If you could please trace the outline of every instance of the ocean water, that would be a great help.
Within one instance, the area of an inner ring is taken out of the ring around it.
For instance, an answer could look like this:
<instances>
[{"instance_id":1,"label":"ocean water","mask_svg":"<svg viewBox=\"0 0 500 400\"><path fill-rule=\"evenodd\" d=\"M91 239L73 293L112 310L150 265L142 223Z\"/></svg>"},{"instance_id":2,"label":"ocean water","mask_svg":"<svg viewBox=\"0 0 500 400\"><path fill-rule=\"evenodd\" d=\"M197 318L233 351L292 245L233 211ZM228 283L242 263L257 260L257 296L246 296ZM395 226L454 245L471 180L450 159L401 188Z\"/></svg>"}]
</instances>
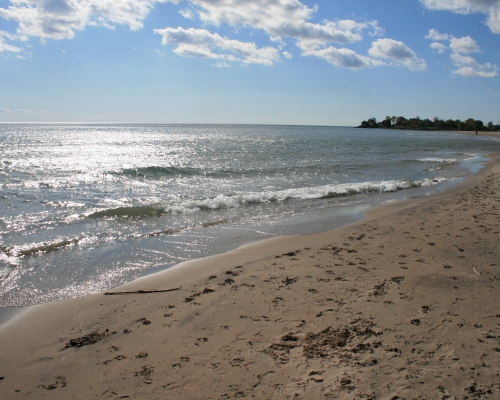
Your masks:
<instances>
[{"instance_id":1,"label":"ocean water","mask_svg":"<svg viewBox=\"0 0 500 400\"><path fill-rule=\"evenodd\" d=\"M77 297L115 287L144 275L166 269L183 261L223 252L248 242L284 234L309 234L332 229L360 218L360 211L381 202L426 195L460 182L480 167L486 154L500 152L500 141L457 133L408 131L372 130L338 127L210 125L66 124L0 124L0 307L21 306Z\"/></svg>"}]
</instances>

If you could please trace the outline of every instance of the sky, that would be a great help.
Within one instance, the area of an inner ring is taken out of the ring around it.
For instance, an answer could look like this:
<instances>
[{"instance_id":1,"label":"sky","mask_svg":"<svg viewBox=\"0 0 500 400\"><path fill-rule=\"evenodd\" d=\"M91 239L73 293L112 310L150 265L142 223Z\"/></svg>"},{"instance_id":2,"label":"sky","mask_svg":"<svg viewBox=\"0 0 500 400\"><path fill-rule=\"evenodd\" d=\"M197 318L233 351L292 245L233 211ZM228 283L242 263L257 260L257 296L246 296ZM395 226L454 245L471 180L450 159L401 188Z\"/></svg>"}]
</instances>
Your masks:
<instances>
[{"instance_id":1,"label":"sky","mask_svg":"<svg viewBox=\"0 0 500 400\"><path fill-rule=\"evenodd\" d=\"M474 118L497 123L500 119L500 0L104 0L0 0L0 122L104 122L269 124L354 126L371 117L381 120L388 116L454 119Z\"/></svg>"}]
</instances>

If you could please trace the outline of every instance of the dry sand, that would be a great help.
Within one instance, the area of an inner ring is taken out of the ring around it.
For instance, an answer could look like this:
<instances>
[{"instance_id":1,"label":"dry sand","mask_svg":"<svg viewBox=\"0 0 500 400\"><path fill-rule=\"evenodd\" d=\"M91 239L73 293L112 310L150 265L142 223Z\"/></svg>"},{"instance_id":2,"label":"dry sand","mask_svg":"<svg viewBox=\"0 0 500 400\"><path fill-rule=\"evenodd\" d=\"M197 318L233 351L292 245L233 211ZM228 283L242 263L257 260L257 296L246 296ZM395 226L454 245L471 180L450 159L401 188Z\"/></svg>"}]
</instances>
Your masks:
<instances>
[{"instance_id":1,"label":"dry sand","mask_svg":"<svg viewBox=\"0 0 500 400\"><path fill-rule=\"evenodd\" d=\"M337 398L348 399L500 399L500 317L499 296L500 280L500 155L494 156L480 173L447 193L383 206L369 212L366 219L348 227L318 235L281 237L245 247L229 253L192 262L151 277L141 279L114 291L182 288L169 292L105 295L101 294L32 308L30 312L0 330L0 399L34 398L67 399L228 399L232 398L293 399Z\"/></svg>"}]
</instances>

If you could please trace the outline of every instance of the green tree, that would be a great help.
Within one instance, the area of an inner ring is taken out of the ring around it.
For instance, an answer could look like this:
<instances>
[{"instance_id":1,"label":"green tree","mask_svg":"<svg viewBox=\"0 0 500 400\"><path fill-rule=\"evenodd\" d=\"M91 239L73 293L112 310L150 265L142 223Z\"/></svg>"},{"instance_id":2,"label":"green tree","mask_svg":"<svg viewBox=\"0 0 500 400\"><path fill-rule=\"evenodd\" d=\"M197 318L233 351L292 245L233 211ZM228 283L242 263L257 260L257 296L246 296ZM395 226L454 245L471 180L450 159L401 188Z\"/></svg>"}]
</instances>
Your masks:
<instances>
[{"instance_id":1,"label":"green tree","mask_svg":"<svg viewBox=\"0 0 500 400\"><path fill-rule=\"evenodd\" d=\"M382 126L382 127L386 128L390 128L391 126L391 118L389 116L385 116L387 117L381 122Z\"/></svg>"},{"instance_id":2,"label":"green tree","mask_svg":"<svg viewBox=\"0 0 500 400\"><path fill-rule=\"evenodd\" d=\"M427 118L423 120L423 125L424 127L428 128L433 126L433 122Z\"/></svg>"},{"instance_id":3,"label":"green tree","mask_svg":"<svg viewBox=\"0 0 500 400\"><path fill-rule=\"evenodd\" d=\"M473 118L469 118L464 121L465 129L468 130L475 130L475 120Z\"/></svg>"},{"instance_id":4,"label":"green tree","mask_svg":"<svg viewBox=\"0 0 500 400\"><path fill-rule=\"evenodd\" d=\"M455 129L456 129L456 125L454 120L449 119L445 121L445 128L450 130Z\"/></svg>"},{"instance_id":5,"label":"green tree","mask_svg":"<svg viewBox=\"0 0 500 400\"><path fill-rule=\"evenodd\" d=\"M487 123L487 127L488 131L493 131L493 123L494 122L490 121Z\"/></svg>"},{"instance_id":6,"label":"green tree","mask_svg":"<svg viewBox=\"0 0 500 400\"><path fill-rule=\"evenodd\" d=\"M483 121L479 120L475 120L474 125L474 127L476 131L478 130L482 130L484 125Z\"/></svg>"}]
</instances>

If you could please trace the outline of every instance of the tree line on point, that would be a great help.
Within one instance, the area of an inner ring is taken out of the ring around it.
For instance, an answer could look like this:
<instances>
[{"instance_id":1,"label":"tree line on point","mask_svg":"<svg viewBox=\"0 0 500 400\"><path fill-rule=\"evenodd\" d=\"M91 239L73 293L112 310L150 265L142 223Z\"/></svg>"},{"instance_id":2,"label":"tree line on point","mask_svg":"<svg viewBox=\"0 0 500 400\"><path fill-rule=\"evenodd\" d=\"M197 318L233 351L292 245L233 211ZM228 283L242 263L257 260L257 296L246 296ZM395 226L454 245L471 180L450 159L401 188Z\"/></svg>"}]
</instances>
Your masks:
<instances>
[{"instance_id":1,"label":"tree line on point","mask_svg":"<svg viewBox=\"0 0 500 400\"><path fill-rule=\"evenodd\" d=\"M458 119L454 120L451 119L445 120L435 117L431 120L427 118L425 120L418 117L407 119L401 116L397 117L393 116L393 117L386 116L383 121L377 122L376 118L371 118L362 122L358 128L371 128L394 129L436 130L476 131L495 131L500 130L500 121L495 124L491 121L485 125L482 121L469 118L464 121Z\"/></svg>"}]
</instances>

